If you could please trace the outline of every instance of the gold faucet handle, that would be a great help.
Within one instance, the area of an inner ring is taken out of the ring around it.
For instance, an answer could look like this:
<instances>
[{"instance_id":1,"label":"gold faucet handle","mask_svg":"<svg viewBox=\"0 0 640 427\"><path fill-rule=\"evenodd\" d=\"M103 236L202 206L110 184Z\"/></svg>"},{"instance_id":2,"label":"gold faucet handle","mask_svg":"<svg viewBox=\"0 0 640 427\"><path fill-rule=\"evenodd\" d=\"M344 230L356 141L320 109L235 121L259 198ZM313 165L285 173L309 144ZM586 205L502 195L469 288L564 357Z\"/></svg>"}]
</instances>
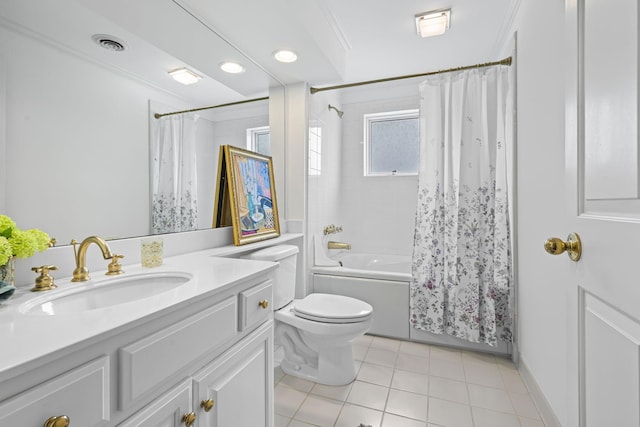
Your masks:
<instances>
[{"instance_id":1,"label":"gold faucet handle","mask_svg":"<svg viewBox=\"0 0 640 427\"><path fill-rule=\"evenodd\" d=\"M49 290L57 288L54 282L54 278L48 272L58 270L58 267L54 265L46 265L38 267L32 267L32 271L41 274L35 280L35 286L31 290L32 292L36 292Z\"/></svg>"},{"instance_id":2,"label":"gold faucet handle","mask_svg":"<svg viewBox=\"0 0 640 427\"><path fill-rule=\"evenodd\" d=\"M110 259L111 259L111 261L108 266L108 271L105 275L117 275L122 274L125 272L122 270L122 266L118 260L124 258L124 255L117 254L113 254Z\"/></svg>"}]
</instances>

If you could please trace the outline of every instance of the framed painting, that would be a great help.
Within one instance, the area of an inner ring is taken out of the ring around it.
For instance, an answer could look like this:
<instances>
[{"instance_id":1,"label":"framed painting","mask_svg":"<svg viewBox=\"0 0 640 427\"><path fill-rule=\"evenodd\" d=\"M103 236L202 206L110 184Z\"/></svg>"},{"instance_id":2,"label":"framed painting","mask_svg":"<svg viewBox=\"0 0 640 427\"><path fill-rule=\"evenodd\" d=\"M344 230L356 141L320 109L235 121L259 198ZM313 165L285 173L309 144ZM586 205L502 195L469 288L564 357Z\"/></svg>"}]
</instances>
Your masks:
<instances>
[{"instance_id":1,"label":"framed painting","mask_svg":"<svg viewBox=\"0 0 640 427\"><path fill-rule=\"evenodd\" d=\"M219 172L214 209L214 227L229 225L229 217L233 230L234 245L242 245L279 236L280 231L272 161L271 157L228 145L220 146L219 167Z\"/></svg>"}]
</instances>

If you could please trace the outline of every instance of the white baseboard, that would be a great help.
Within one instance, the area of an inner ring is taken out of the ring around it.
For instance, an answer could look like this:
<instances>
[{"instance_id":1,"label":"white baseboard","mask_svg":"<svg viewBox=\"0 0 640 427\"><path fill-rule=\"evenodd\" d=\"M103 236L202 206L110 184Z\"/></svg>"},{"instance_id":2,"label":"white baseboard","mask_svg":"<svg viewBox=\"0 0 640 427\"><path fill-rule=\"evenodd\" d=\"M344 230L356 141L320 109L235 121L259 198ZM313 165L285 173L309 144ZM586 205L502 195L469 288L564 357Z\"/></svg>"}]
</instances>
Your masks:
<instances>
[{"instance_id":1,"label":"white baseboard","mask_svg":"<svg viewBox=\"0 0 640 427\"><path fill-rule=\"evenodd\" d=\"M516 365L521 377L525 384L537 408L546 427L562 427L562 425L555 413L551 407L525 362L519 357Z\"/></svg>"}]
</instances>

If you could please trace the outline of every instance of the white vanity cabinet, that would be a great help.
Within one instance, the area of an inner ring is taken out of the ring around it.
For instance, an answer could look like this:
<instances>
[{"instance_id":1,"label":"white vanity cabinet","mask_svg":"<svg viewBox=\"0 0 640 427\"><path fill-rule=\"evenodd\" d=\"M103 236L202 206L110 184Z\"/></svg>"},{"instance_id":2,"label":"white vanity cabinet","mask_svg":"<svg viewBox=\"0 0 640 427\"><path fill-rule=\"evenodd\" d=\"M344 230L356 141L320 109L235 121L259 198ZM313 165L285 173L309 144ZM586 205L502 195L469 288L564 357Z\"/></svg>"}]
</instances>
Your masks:
<instances>
[{"instance_id":1,"label":"white vanity cabinet","mask_svg":"<svg viewBox=\"0 0 640 427\"><path fill-rule=\"evenodd\" d=\"M118 427L238 427L242 426L261 427L273 427L273 359L273 321L269 321L199 371L191 378L184 381L122 423Z\"/></svg>"},{"instance_id":2,"label":"white vanity cabinet","mask_svg":"<svg viewBox=\"0 0 640 427\"><path fill-rule=\"evenodd\" d=\"M225 298L205 309L183 320L119 349L119 407L127 408L135 404L136 400L158 388L167 377L182 372L193 372L191 377L152 402L123 423L119 427L194 426L229 427L240 426L263 427L273 427L273 322L269 305L272 299L272 281L264 281ZM245 331L252 331L205 365L200 362L234 336ZM245 313L253 313L248 319Z\"/></svg>"},{"instance_id":3,"label":"white vanity cabinet","mask_svg":"<svg viewBox=\"0 0 640 427\"><path fill-rule=\"evenodd\" d=\"M228 284L148 313L118 327L16 367L17 374L1 370L0 389L0 427L62 427L200 427L205 426L228 427L273 427L273 349L272 282L265 278L273 266L257 264L250 276L240 268L246 266L237 260L220 261ZM68 417L69 422L53 423L58 416ZM51 328L53 332L64 334L63 330Z\"/></svg>"}]
</instances>

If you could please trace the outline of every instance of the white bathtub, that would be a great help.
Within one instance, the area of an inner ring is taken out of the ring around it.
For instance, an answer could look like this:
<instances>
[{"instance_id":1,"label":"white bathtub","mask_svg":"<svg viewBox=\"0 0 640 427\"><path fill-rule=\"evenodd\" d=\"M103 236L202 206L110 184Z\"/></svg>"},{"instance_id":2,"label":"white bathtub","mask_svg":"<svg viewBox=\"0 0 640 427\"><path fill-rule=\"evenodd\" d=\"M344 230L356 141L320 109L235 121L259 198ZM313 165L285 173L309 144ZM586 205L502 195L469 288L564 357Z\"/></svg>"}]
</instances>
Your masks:
<instances>
[{"instance_id":1,"label":"white bathtub","mask_svg":"<svg viewBox=\"0 0 640 427\"><path fill-rule=\"evenodd\" d=\"M477 344L446 335L438 335L411 328L409 324L409 296L411 277L411 256L404 256L342 252L332 258L341 262L344 266L326 267L315 266L312 268L314 292L319 292L349 296L365 301L373 306L374 323L368 333L395 338L483 351L501 354L511 354L512 348L507 343L499 342L497 349L484 344Z\"/></svg>"},{"instance_id":2,"label":"white bathtub","mask_svg":"<svg viewBox=\"0 0 640 427\"><path fill-rule=\"evenodd\" d=\"M367 302L374 308L374 321L369 333L409 340L409 286L411 278L411 261L409 256L373 254L343 252L332 258L341 262L343 266L327 267L316 266L312 267L314 292L318 292L350 296Z\"/></svg>"},{"instance_id":3,"label":"white bathtub","mask_svg":"<svg viewBox=\"0 0 640 427\"><path fill-rule=\"evenodd\" d=\"M323 274L336 274L353 277L363 277L375 279L396 280L409 282L411 279L411 260L409 256L357 253L345 252L337 256L333 256L332 258L342 263L342 267L314 267L314 272L320 272Z\"/></svg>"}]
</instances>

